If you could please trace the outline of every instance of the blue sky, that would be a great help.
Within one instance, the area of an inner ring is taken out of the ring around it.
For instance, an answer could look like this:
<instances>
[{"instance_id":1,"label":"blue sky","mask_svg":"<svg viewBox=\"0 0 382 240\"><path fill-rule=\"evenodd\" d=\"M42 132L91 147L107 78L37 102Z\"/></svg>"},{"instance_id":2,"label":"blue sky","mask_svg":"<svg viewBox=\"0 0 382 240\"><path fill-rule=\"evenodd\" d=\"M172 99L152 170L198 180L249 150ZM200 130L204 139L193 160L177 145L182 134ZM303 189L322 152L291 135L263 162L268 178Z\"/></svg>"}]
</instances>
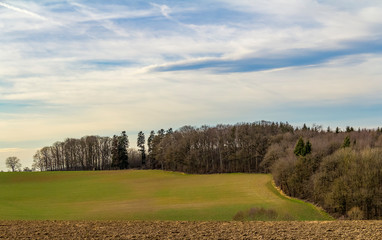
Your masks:
<instances>
[{"instance_id":1,"label":"blue sky","mask_svg":"<svg viewBox=\"0 0 382 240\"><path fill-rule=\"evenodd\" d=\"M312 124L336 126L373 127L381 126L382 112L382 1L337 0L293 0L289 1L273 0L148 1L116 1L44 0L38 1L0 0L0 169L5 169L4 159L12 154L20 157L25 167L30 165L33 154L37 149L68 137L79 137L92 134L110 136L126 129L134 146L137 132L192 125L245 122L264 120L289 122L295 125Z\"/></svg>"}]
</instances>

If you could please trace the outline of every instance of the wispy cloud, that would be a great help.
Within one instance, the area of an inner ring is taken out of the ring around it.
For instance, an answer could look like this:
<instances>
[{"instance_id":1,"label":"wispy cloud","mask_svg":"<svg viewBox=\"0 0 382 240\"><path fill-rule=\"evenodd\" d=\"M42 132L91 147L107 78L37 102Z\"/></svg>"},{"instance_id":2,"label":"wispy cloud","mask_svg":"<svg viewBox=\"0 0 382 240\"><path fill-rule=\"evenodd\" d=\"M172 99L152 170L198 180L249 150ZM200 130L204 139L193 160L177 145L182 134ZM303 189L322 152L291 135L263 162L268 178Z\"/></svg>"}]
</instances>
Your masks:
<instances>
[{"instance_id":1,"label":"wispy cloud","mask_svg":"<svg viewBox=\"0 0 382 240\"><path fill-rule=\"evenodd\" d=\"M34 18L35 18L46 21L48 20L47 18L43 16L38 14L25 9L20 8L3 2L0 2L0 6L4 7L17 12L25 14Z\"/></svg>"},{"instance_id":2,"label":"wispy cloud","mask_svg":"<svg viewBox=\"0 0 382 240\"><path fill-rule=\"evenodd\" d=\"M324 122L337 124L345 120L336 114L336 109L350 119L346 124L377 126L376 120L382 117L381 111L371 111L381 107L375 103L381 101L382 30L382 3L378 1L255 0L251 1L243 0L183 1L169 0L164 2L126 1L69 1L31 1L15 0L10 4L0 0L0 142L2 147L19 149L40 147L53 141L90 134L113 135L122 130L133 132L170 127L176 128L186 124L197 125L266 119L278 121L303 122L308 111L310 116L321 116ZM64 27L52 23L52 19L64 23Z\"/></svg>"},{"instance_id":3,"label":"wispy cloud","mask_svg":"<svg viewBox=\"0 0 382 240\"><path fill-rule=\"evenodd\" d=\"M171 10L167 5L160 5L155 3L151 3L151 5L159 9L160 9L161 14L166 18L171 20L175 20L170 16Z\"/></svg>"},{"instance_id":4,"label":"wispy cloud","mask_svg":"<svg viewBox=\"0 0 382 240\"><path fill-rule=\"evenodd\" d=\"M0 153L9 153L12 152L10 153L16 152L22 149L14 148L1 148L0 151Z\"/></svg>"}]
</instances>

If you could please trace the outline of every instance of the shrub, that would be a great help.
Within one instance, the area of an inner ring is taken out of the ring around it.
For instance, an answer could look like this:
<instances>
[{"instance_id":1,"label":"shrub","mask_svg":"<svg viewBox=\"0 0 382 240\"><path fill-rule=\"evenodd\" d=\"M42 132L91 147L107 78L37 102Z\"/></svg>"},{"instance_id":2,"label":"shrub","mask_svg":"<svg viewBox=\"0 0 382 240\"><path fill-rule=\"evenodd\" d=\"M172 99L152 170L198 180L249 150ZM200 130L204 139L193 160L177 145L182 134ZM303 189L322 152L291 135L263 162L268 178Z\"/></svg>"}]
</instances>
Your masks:
<instances>
[{"instance_id":1,"label":"shrub","mask_svg":"<svg viewBox=\"0 0 382 240\"><path fill-rule=\"evenodd\" d=\"M348 218L352 220L362 220L364 218L364 214L362 210L358 207L354 207L350 209L347 213Z\"/></svg>"},{"instance_id":2,"label":"shrub","mask_svg":"<svg viewBox=\"0 0 382 240\"><path fill-rule=\"evenodd\" d=\"M244 221L245 219L244 212L242 211L240 211L236 213L233 218L234 221Z\"/></svg>"},{"instance_id":3,"label":"shrub","mask_svg":"<svg viewBox=\"0 0 382 240\"><path fill-rule=\"evenodd\" d=\"M237 212L233 218L233 220L238 221L251 221L258 220L262 221L267 220L275 220L278 218L278 214L275 210L271 209L259 208L253 207L255 208L250 208L249 210L242 212L244 211L241 211Z\"/></svg>"}]
</instances>

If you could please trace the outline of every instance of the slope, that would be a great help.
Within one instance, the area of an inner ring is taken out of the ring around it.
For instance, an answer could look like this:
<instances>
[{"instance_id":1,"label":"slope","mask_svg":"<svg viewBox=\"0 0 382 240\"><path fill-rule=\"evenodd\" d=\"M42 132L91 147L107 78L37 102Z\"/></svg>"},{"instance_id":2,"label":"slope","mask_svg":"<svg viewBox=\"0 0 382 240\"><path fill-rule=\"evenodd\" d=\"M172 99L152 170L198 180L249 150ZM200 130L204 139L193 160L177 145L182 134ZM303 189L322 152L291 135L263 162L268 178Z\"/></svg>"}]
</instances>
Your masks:
<instances>
[{"instance_id":1,"label":"slope","mask_svg":"<svg viewBox=\"0 0 382 240\"><path fill-rule=\"evenodd\" d=\"M271 184L272 175L260 174L242 174L238 173L230 174L191 175L175 172L168 172L156 170L128 170L124 171L55 172L11 173L0 173L0 219L7 220L189 220L220 221L231 220L238 211L244 211L253 207L269 209L273 209L280 217L276 220L283 220L281 216L288 216L288 220L329 220L330 218L310 204L298 200L286 198L278 193Z\"/></svg>"}]
</instances>

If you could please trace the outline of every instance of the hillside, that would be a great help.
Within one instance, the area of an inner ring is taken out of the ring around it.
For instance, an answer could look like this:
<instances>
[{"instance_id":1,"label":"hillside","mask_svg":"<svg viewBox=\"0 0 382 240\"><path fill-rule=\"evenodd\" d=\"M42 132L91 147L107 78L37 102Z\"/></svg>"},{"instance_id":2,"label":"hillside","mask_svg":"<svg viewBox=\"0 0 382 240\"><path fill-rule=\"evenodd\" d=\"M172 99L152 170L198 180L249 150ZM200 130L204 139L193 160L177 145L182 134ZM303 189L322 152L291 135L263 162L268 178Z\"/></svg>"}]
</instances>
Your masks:
<instances>
[{"instance_id":1,"label":"hillside","mask_svg":"<svg viewBox=\"0 0 382 240\"><path fill-rule=\"evenodd\" d=\"M56 172L42 172L0 173L0 204L1 212L0 219L5 220L207 220L230 220L240 211L246 211L252 207L271 209L277 212L277 220L328 220L329 218L311 205L298 200L288 199L280 195L271 185L271 175L259 174L229 174L191 175L174 172L167 172L156 170L127 170L123 171Z\"/></svg>"}]
</instances>

